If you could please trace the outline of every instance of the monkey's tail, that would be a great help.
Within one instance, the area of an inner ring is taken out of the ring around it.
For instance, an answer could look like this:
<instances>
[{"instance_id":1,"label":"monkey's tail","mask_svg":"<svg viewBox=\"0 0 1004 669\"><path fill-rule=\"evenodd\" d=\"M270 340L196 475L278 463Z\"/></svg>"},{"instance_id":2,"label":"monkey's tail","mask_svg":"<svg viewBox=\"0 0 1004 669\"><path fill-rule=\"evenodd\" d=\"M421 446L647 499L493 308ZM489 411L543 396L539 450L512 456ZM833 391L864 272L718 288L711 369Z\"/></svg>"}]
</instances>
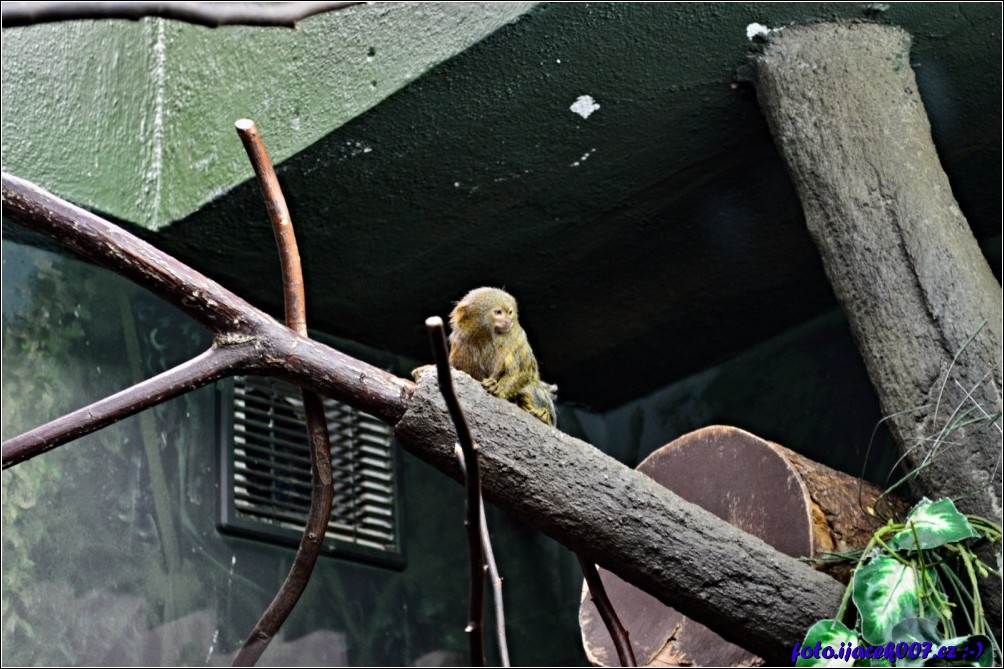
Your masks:
<instances>
[{"instance_id":1,"label":"monkey's tail","mask_svg":"<svg viewBox=\"0 0 1004 669\"><path fill-rule=\"evenodd\" d=\"M527 409L545 423L551 426L555 426L557 417L556 413L555 402L557 387L556 385L546 383L538 380L537 382L533 383L530 389L530 405Z\"/></svg>"}]
</instances>

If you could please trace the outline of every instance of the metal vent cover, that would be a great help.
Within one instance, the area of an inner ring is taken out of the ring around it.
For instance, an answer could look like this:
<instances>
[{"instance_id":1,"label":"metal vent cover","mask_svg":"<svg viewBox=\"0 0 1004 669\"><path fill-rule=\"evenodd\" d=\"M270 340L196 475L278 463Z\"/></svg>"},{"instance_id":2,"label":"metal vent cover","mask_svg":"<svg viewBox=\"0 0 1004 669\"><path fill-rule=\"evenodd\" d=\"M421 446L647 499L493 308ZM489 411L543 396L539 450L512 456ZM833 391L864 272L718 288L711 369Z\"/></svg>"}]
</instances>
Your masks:
<instances>
[{"instance_id":1,"label":"metal vent cover","mask_svg":"<svg viewBox=\"0 0 1004 669\"><path fill-rule=\"evenodd\" d=\"M221 531L289 545L298 545L309 511L311 488L309 451L300 389L273 378L235 377L221 387L220 461L222 478L219 524ZM334 499L323 551L328 554L398 567L404 564L400 538L399 490L392 429L374 417L325 397L323 401L330 434Z\"/></svg>"}]
</instances>

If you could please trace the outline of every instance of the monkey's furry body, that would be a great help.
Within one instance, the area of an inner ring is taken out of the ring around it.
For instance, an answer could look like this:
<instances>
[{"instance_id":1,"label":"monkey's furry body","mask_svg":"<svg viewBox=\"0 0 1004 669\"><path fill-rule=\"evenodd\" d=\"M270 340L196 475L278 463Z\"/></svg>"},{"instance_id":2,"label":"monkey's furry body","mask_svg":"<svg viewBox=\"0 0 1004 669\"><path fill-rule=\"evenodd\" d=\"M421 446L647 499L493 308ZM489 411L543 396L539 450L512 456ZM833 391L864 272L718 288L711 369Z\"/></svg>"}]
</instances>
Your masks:
<instances>
[{"instance_id":1,"label":"monkey's furry body","mask_svg":"<svg viewBox=\"0 0 1004 669\"><path fill-rule=\"evenodd\" d=\"M457 304L450 316L450 365L469 374L495 396L511 401L549 425L555 425L554 386L541 382L537 362L525 334L519 323L516 301L511 295L501 289L484 287L472 290Z\"/></svg>"}]
</instances>

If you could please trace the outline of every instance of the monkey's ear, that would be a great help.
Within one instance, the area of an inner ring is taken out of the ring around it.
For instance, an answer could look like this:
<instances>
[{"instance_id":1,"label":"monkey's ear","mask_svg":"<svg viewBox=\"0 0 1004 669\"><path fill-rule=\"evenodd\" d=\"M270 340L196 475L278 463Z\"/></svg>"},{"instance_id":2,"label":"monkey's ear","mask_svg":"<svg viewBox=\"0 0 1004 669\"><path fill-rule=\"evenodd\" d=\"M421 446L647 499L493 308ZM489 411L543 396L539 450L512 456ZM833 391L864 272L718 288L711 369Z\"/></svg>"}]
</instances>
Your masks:
<instances>
[{"instance_id":1,"label":"monkey's ear","mask_svg":"<svg viewBox=\"0 0 1004 669\"><path fill-rule=\"evenodd\" d=\"M466 311L469 304L463 300L457 303L450 316L450 321L451 327L455 327L466 318Z\"/></svg>"}]
</instances>

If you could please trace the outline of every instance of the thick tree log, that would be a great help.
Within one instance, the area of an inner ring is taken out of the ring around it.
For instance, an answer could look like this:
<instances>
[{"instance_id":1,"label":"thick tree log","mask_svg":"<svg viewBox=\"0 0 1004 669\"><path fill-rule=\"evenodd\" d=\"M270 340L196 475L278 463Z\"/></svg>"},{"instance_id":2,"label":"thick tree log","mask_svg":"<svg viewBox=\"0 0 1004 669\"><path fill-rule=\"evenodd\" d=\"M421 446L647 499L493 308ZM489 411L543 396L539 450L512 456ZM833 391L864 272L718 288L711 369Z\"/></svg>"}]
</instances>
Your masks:
<instances>
[{"instance_id":1,"label":"thick tree log","mask_svg":"<svg viewBox=\"0 0 1004 669\"><path fill-rule=\"evenodd\" d=\"M910 36L898 28L860 23L842 23L786 27L771 34L756 62L756 84L760 104L800 196L808 229L820 252L830 281L845 313L892 430L914 479L917 493L933 498L953 497L962 510L1002 522L1002 499L1000 414L1002 405L1002 294L955 199L940 164L909 59ZM1000 628L1001 582L991 578L983 592L992 627Z\"/></svg>"},{"instance_id":2,"label":"thick tree log","mask_svg":"<svg viewBox=\"0 0 1004 669\"><path fill-rule=\"evenodd\" d=\"M591 446L548 427L512 405L486 394L480 384L461 372L454 372L454 381L480 452L484 497L578 553L771 662L790 662L791 647L802 640L809 625L836 612L843 590L841 584L726 523L701 508L687 502L643 474L630 469ZM406 449L459 481L462 476L453 453L455 438L451 422L433 374L424 373L406 411L395 431Z\"/></svg>"},{"instance_id":3,"label":"thick tree log","mask_svg":"<svg viewBox=\"0 0 1004 669\"><path fill-rule=\"evenodd\" d=\"M734 427L717 425L693 431L652 452L636 469L682 497L740 529L758 537L782 553L795 557L822 557L826 551L844 551L863 548L885 521L877 516L873 506L882 491L868 483L808 459L784 447ZM723 640L721 636L604 570L601 574L612 601L630 633L631 642L641 666L754 666L764 662L753 653ZM609 633L598 623L595 606L584 596L579 616L584 648L592 665L615 666ZM851 572L849 564L826 562L813 565L847 583ZM885 508L903 514L907 508L892 497L885 497ZM669 536L675 528L663 528Z\"/></svg>"}]
</instances>

